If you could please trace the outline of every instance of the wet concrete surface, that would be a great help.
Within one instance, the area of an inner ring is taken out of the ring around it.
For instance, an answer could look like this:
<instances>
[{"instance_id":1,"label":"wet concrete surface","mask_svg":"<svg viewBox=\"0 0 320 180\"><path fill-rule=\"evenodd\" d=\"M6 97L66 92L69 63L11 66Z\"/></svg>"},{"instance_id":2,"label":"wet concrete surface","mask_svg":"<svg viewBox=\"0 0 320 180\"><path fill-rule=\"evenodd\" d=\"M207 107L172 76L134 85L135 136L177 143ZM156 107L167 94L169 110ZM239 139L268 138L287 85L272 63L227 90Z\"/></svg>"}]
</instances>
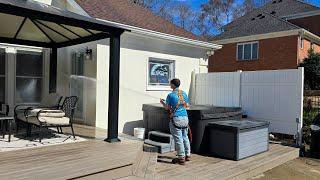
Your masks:
<instances>
[{"instance_id":1,"label":"wet concrete surface","mask_svg":"<svg viewBox=\"0 0 320 180\"><path fill-rule=\"evenodd\" d=\"M299 158L294 160L293 160L286 163L282 165L268 171L264 173L253 178L251 179L258 180L320 180L320 160L318 159L304 158Z\"/></svg>"}]
</instances>

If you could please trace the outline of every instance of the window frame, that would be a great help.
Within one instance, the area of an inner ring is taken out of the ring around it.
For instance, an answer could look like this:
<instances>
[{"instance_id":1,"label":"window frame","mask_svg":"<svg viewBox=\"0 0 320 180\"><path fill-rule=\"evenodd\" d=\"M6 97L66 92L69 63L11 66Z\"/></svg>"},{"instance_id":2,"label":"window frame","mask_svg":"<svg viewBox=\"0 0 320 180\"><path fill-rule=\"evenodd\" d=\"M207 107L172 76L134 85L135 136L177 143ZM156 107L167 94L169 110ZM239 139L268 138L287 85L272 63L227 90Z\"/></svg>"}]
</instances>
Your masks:
<instances>
[{"instance_id":1,"label":"window frame","mask_svg":"<svg viewBox=\"0 0 320 180\"><path fill-rule=\"evenodd\" d=\"M315 43L314 42L310 42L310 49L313 50L314 50L314 45Z\"/></svg>"},{"instance_id":2,"label":"window frame","mask_svg":"<svg viewBox=\"0 0 320 180\"><path fill-rule=\"evenodd\" d=\"M45 58L45 50L43 49L37 49L19 48L15 48L15 64L13 68L15 73L14 74L14 96L14 102L16 105L25 104L40 104L41 101L40 99L40 102L18 102L17 99L17 82L18 78L23 79L40 79L41 81L41 99L44 97L45 81L46 81L45 76L45 67L46 63ZM19 51L27 53L29 52L32 53L37 53L41 54L42 68L42 72L41 76L37 76L33 75L32 76L22 75L17 75L17 69L18 53Z\"/></svg>"},{"instance_id":3,"label":"window frame","mask_svg":"<svg viewBox=\"0 0 320 180\"><path fill-rule=\"evenodd\" d=\"M238 43L236 47L236 57L237 61L250 61L259 60L259 41L251 41L253 42ZM244 58L245 56L245 45L248 45L249 44L251 48L250 57L251 55L250 59L246 59ZM255 58L253 58L253 44L257 44L257 57ZM242 55L241 60L239 57L239 46L242 46Z\"/></svg>"},{"instance_id":4,"label":"window frame","mask_svg":"<svg viewBox=\"0 0 320 180\"><path fill-rule=\"evenodd\" d=\"M300 49L304 49L304 40L300 35L299 40L299 45Z\"/></svg>"},{"instance_id":5,"label":"window frame","mask_svg":"<svg viewBox=\"0 0 320 180\"><path fill-rule=\"evenodd\" d=\"M7 94L6 89L7 88L6 83L7 80L5 79L7 78L6 75L7 68L6 65L6 56L5 58L6 54L6 49L2 47L0 47L0 51L2 48L4 55L4 60L3 58L4 62L4 70L3 74L0 74L0 78L4 78L4 84L5 84L3 88L4 88L4 99L0 99L0 102L4 103L6 102L6 98Z\"/></svg>"},{"instance_id":6,"label":"window frame","mask_svg":"<svg viewBox=\"0 0 320 180\"><path fill-rule=\"evenodd\" d=\"M147 61L147 71L146 86L147 86L146 90L149 91L170 91L171 89L169 84L167 85L155 84L153 85L149 83L150 79L149 75L150 71L150 62L155 61L159 62L170 63L170 66L171 70L169 69L171 72L171 77L169 77L169 80L175 77L176 69L176 61L171 59L164 58L158 57L149 57Z\"/></svg>"}]
</instances>

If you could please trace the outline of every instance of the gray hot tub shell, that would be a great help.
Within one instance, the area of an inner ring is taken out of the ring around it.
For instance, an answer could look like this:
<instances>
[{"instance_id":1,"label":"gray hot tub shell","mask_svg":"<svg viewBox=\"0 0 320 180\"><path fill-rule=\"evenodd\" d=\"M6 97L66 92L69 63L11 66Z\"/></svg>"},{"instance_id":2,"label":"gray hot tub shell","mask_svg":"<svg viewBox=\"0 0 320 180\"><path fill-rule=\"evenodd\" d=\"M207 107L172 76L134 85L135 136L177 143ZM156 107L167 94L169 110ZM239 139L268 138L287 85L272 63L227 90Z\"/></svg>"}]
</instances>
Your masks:
<instances>
[{"instance_id":1,"label":"gray hot tub shell","mask_svg":"<svg viewBox=\"0 0 320 180\"><path fill-rule=\"evenodd\" d=\"M217 122L209 123L208 127L209 129L209 154L212 155L227 158L227 159L240 160L254 155L263 152L268 151L269 147L269 123L261 121L242 120L240 121L231 120L229 121L221 121Z\"/></svg>"},{"instance_id":2,"label":"gray hot tub shell","mask_svg":"<svg viewBox=\"0 0 320 180\"><path fill-rule=\"evenodd\" d=\"M241 120L242 112L241 108L235 107L219 107L207 105L191 105L189 109L187 110L190 122L190 126L192 130L193 138L191 145L192 151L195 153L206 153L207 149L206 127L208 123L213 122L225 120ZM159 131L169 133L169 121L168 112L163 108L161 104L144 104L142 109L143 111L143 115L144 127L146 130L146 134L150 131Z\"/></svg>"}]
</instances>

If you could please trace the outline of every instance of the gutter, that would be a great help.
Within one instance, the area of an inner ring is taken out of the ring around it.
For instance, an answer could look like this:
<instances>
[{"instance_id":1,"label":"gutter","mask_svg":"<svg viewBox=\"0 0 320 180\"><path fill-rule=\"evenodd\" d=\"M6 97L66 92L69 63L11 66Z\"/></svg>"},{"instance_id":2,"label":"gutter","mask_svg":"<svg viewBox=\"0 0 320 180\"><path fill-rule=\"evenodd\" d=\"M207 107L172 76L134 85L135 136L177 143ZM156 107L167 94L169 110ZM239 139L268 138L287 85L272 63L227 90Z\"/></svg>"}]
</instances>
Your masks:
<instances>
[{"instance_id":1,"label":"gutter","mask_svg":"<svg viewBox=\"0 0 320 180\"><path fill-rule=\"evenodd\" d=\"M208 50L217 50L222 48L222 45L215 44L207 42L196 40L194 40L178 36L171 35L159 32L141 28L133 26L123 24L115 22L109 21L103 19L95 18L98 20L106 22L111 24L116 27L130 30L132 33L139 34L144 36L148 36L157 38L165 40L172 41L179 44L193 46L191 47L195 47Z\"/></svg>"},{"instance_id":2,"label":"gutter","mask_svg":"<svg viewBox=\"0 0 320 180\"><path fill-rule=\"evenodd\" d=\"M314 10L316 11L312 11L300 13L284 16L279 17L286 20L288 20L297 19L302 18L314 16L320 15L320 10Z\"/></svg>"},{"instance_id":3,"label":"gutter","mask_svg":"<svg viewBox=\"0 0 320 180\"><path fill-rule=\"evenodd\" d=\"M304 29L301 30L301 36L303 37L307 37L305 38L309 39L318 44L320 44L320 38L319 36L312 33Z\"/></svg>"}]
</instances>

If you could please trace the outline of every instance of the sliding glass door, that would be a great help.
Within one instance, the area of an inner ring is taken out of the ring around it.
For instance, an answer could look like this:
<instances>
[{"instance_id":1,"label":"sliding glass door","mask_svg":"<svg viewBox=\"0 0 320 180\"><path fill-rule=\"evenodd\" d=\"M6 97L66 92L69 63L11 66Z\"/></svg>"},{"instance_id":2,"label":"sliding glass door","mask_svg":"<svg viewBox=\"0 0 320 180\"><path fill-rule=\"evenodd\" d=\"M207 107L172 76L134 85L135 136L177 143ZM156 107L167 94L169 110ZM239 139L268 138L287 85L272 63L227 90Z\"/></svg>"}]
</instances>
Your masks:
<instances>
[{"instance_id":1,"label":"sliding glass door","mask_svg":"<svg viewBox=\"0 0 320 180\"><path fill-rule=\"evenodd\" d=\"M84 119L84 106L83 108L84 103L83 100L84 100L83 96L84 92L84 83L85 79L83 75L84 75L84 54L80 53L73 53L72 56L71 76L70 81L70 95L77 96L78 98L77 107L75 113L75 118L78 120L83 121Z\"/></svg>"}]
</instances>

